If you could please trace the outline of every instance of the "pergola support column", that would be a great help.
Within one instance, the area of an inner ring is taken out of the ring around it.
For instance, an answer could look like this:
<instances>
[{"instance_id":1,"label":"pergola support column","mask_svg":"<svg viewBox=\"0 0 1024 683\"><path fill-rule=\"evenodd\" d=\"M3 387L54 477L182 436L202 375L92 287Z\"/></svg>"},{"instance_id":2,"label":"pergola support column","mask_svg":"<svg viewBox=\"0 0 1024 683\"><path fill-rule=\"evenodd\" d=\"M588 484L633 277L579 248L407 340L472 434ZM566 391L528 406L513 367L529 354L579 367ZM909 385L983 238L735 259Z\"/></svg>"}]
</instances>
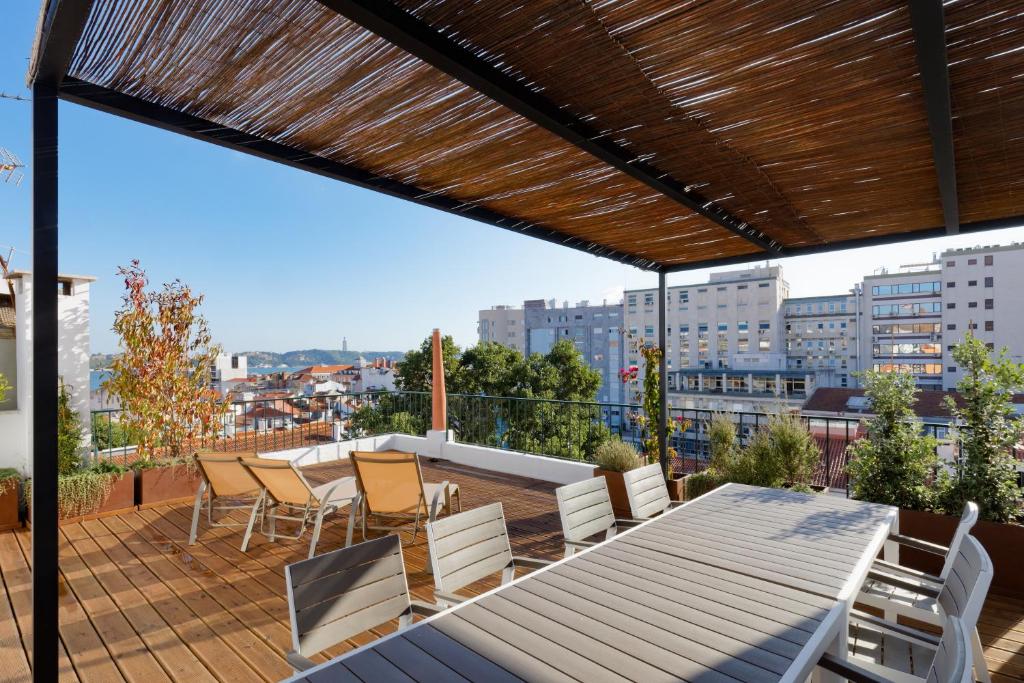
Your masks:
<instances>
[{"instance_id":1,"label":"pergola support column","mask_svg":"<svg viewBox=\"0 0 1024 683\"><path fill-rule=\"evenodd\" d=\"M33 85L32 154L32 310L31 314L32 354L32 529L31 533L33 618L32 627L33 681L58 681L59 628L58 611L59 578L58 553L57 450L58 332L58 102L56 85L38 81Z\"/></svg>"},{"instance_id":2,"label":"pergola support column","mask_svg":"<svg viewBox=\"0 0 1024 683\"><path fill-rule=\"evenodd\" d=\"M667 448L668 436L668 428L667 343L666 327L667 323L667 274L663 269L659 273L658 318L659 322L658 343L662 354L659 371L660 377L660 401L658 423L658 435L659 455L662 471L667 473L669 464Z\"/></svg>"}]
</instances>

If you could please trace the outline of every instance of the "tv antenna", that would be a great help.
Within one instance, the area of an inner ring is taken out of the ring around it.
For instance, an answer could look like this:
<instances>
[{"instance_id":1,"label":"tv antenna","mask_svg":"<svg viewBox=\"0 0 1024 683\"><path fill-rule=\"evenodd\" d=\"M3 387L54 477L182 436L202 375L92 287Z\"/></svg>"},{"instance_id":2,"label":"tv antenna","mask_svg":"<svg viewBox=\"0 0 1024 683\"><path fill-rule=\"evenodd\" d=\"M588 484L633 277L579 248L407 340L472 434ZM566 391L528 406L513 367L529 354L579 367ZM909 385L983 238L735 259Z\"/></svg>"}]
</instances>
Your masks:
<instances>
[{"instance_id":1,"label":"tv antenna","mask_svg":"<svg viewBox=\"0 0 1024 683\"><path fill-rule=\"evenodd\" d=\"M20 170L25 167L17 155L3 147L0 147L0 178L5 183L13 183L19 187L24 178L24 173Z\"/></svg>"},{"instance_id":2,"label":"tv antenna","mask_svg":"<svg viewBox=\"0 0 1024 683\"><path fill-rule=\"evenodd\" d=\"M6 99L16 101L28 102L31 101L30 98L23 97L18 95L12 95L7 93L3 91L0 91L0 99Z\"/></svg>"}]
</instances>

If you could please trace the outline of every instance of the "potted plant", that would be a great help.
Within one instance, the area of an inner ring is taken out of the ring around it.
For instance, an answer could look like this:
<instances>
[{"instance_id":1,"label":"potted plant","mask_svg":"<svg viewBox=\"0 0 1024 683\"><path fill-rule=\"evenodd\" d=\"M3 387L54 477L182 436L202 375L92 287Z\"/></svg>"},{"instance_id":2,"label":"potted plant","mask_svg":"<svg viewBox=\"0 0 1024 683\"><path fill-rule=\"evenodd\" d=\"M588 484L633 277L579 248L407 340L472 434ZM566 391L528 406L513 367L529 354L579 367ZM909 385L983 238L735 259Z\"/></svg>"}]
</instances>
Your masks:
<instances>
[{"instance_id":1,"label":"potted plant","mask_svg":"<svg viewBox=\"0 0 1024 683\"><path fill-rule=\"evenodd\" d=\"M594 471L594 476L601 476L605 477L612 506L616 517L627 519L631 517L629 504L623 477L623 473L636 468L640 465L640 458L634 447L630 444L617 439L609 439L596 448L594 459L597 467Z\"/></svg>"},{"instance_id":2,"label":"potted plant","mask_svg":"<svg viewBox=\"0 0 1024 683\"><path fill-rule=\"evenodd\" d=\"M106 388L121 403L120 427L135 438L138 458L132 467L138 475L137 503L145 507L192 498L199 485L199 476L189 459L194 445L207 436L216 434L223 423L227 406L211 385L211 369L221 349L212 340L206 321L198 311L204 298L179 281L164 284L161 290L149 291L146 274L137 260L119 270L125 285L121 308L115 313L114 330L118 333L121 352L113 361Z\"/></svg>"},{"instance_id":3,"label":"potted plant","mask_svg":"<svg viewBox=\"0 0 1024 683\"><path fill-rule=\"evenodd\" d=\"M19 515L19 497L21 478L19 472L12 468L0 468L0 531L10 530L21 526Z\"/></svg>"},{"instance_id":4,"label":"potted plant","mask_svg":"<svg viewBox=\"0 0 1024 683\"><path fill-rule=\"evenodd\" d=\"M58 474L57 501L60 520L65 523L91 518L116 514L134 509L134 478L132 472L117 464L105 461L88 468L69 473ZM28 479L25 483L25 495L31 521L32 482Z\"/></svg>"}]
</instances>

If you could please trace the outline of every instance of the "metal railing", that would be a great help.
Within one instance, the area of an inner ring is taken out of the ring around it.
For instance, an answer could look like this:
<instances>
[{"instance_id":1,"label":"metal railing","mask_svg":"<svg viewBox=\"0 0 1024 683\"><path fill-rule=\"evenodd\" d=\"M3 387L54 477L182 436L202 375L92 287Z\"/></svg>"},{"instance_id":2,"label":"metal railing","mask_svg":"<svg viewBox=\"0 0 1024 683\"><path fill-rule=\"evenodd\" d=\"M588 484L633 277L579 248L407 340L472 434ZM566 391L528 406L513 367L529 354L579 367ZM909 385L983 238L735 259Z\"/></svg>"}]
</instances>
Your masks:
<instances>
[{"instance_id":1,"label":"metal railing","mask_svg":"<svg viewBox=\"0 0 1024 683\"><path fill-rule=\"evenodd\" d=\"M431 394L424 392L391 392L387 391L257 399L231 402L216 432L204 435L189 447L217 450L266 452L322 444L345 438L397 432L422 436L431 426ZM566 401L549 399L460 394L450 394L447 403L448 425L460 443L591 462L598 446L611 437L630 442L640 450L648 428L642 406L636 404ZM814 484L846 489L847 446L865 434L861 418L800 416L822 452ZM674 408L670 410L669 446L676 452L674 470L689 473L704 470L710 462L709 425L718 411ZM92 449L96 458L117 458L128 464L136 456L132 436L120 419L120 410L92 411ZM727 412L736 423L738 440L742 446L772 417L769 413ZM923 432L942 441L947 438L948 423L922 423Z\"/></svg>"}]
</instances>

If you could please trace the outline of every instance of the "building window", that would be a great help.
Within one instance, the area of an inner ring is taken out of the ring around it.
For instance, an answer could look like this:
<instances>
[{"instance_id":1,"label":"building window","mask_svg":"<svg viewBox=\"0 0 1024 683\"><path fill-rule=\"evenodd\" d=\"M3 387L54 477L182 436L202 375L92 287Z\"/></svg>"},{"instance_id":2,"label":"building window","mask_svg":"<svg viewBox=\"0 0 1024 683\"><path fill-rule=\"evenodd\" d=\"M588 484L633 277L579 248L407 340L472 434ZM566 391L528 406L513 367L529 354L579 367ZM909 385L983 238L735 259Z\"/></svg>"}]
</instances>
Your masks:
<instances>
[{"instance_id":1,"label":"building window","mask_svg":"<svg viewBox=\"0 0 1024 683\"><path fill-rule=\"evenodd\" d=\"M987 287L993 287L994 285L994 278L990 276L984 278L984 286Z\"/></svg>"},{"instance_id":2,"label":"building window","mask_svg":"<svg viewBox=\"0 0 1024 683\"><path fill-rule=\"evenodd\" d=\"M984 258L984 265L987 266L992 266L993 264L993 256L991 255L985 255Z\"/></svg>"},{"instance_id":3,"label":"building window","mask_svg":"<svg viewBox=\"0 0 1024 683\"><path fill-rule=\"evenodd\" d=\"M737 290L744 290L748 288L748 285L744 284L737 286Z\"/></svg>"},{"instance_id":4,"label":"building window","mask_svg":"<svg viewBox=\"0 0 1024 683\"><path fill-rule=\"evenodd\" d=\"M977 302L975 301L973 301L968 303L968 307L971 308L977 308Z\"/></svg>"},{"instance_id":5,"label":"building window","mask_svg":"<svg viewBox=\"0 0 1024 683\"><path fill-rule=\"evenodd\" d=\"M954 309L956 308L956 304L952 302L948 303L947 304L947 309Z\"/></svg>"},{"instance_id":6,"label":"building window","mask_svg":"<svg viewBox=\"0 0 1024 683\"><path fill-rule=\"evenodd\" d=\"M972 287L977 286L977 281L975 280L969 280L968 282L968 286Z\"/></svg>"},{"instance_id":7,"label":"building window","mask_svg":"<svg viewBox=\"0 0 1024 683\"><path fill-rule=\"evenodd\" d=\"M957 327L955 323L950 323L952 324L947 324L947 328L945 329L952 331L957 329Z\"/></svg>"},{"instance_id":8,"label":"building window","mask_svg":"<svg viewBox=\"0 0 1024 683\"><path fill-rule=\"evenodd\" d=\"M990 342L989 342L985 344L987 350L991 351L994 350L994 343Z\"/></svg>"},{"instance_id":9,"label":"building window","mask_svg":"<svg viewBox=\"0 0 1024 683\"><path fill-rule=\"evenodd\" d=\"M992 310L994 307L994 299L985 299L985 303L984 308L987 310Z\"/></svg>"},{"instance_id":10,"label":"building window","mask_svg":"<svg viewBox=\"0 0 1024 683\"><path fill-rule=\"evenodd\" d=\"M968 260L968 265L977 265L977 260L976 258L972 258Z\"/></svg>"},{"instance_id":11,"label":"building window","mask_svg":"<svg viewBox=\"0 0 1024 683\"><path fill-rule=\"evenodd\" d=\"M646 325L645 328L644 336L647 337L653 337L654 335L654 326L652 325Z\"/></svg>"},{"instance_id":12,"label":"building window","mask_svg":"<svg viewBox=\"0 0 1024 683\"><path fill-rule=\"evenodd\" d=\"M767 288L769 287L769 283L759 283L758 286L760 288Z\"/></svg>"},{"instance_id":13,"label":"building window","mask_svg":"<svg viewBox=\"0 0 1024 683\"><path fill-rule=\"evenodd\" d=\"M644 298L644 303L645 307L654 305L654 298L655 298L653 293L645 293Z\"/></svg>"},{"instance_id":14,"label":"building window","mask_svg":"<svg viewBox=\"0 0 1024 683\"><path fill-rule=\"evenodd\" d=\"M718 292L723 292L727 291L727 287L723 286L716 287Z\"/></svg>"},{"instance_id":15,"label":"building window","mask_svg":"<svg viewBox=\"0 0 1024 683\"><path fill-rule=\"evenodd\" d=\"M955 373L957 370L958 369L954 366L948 366L947 368L947 372L951 373Z\"/></svg>"},{"instance_id":16,"label":"building window","mask_svg":"<svg viewBox=\"0 0 1024 683\"><path fill-rule=\"evenodd\" d=\"M950 281L952 282L947 282L946 285L947 289L954 288L956 284L955 281Z\"/></svg>"},{"instance_id":17,"label":"building window","mask_svg":"<svg viewBox=\"0 0 1024 683\"><path fill-rule=\"evenodd\" d=\"M985 331L994 331L994 321L985 321L984 326Z\"/></svg>"},{"instance_id":18,"label":"building window","mask_svg":"<svg viewBox=\"0 0 1024 683\"><path fill-rule=\"evenodd\" d=\"M955 267L956 263L956 262L951 260L945 262L946 267Z\"/></svg>"}]
</instances>

